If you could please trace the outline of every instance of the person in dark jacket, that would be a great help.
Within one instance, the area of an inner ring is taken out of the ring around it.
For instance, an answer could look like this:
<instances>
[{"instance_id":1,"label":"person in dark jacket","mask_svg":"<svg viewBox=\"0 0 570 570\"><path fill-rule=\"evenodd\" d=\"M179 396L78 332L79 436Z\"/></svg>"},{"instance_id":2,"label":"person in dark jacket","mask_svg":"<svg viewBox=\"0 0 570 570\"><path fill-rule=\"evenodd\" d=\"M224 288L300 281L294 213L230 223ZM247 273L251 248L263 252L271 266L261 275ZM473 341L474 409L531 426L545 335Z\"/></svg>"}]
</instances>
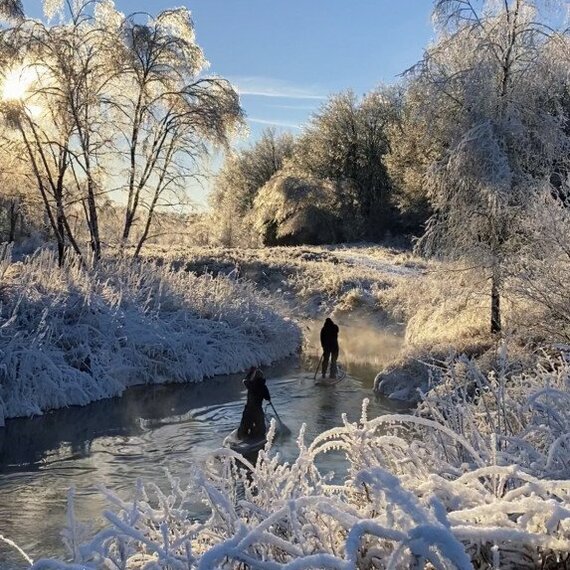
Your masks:
<instances>
[{"instance_id":1,"label":"person in dark jacket","mask_svg":"<svg viewBox=\"0 0 570 570\"><path fill-rule=\"evenodd\" d=\"M327 318L321 330L320 336L321 344L323 350L322 377L325 378L330 358L331 363L330 370L330 378L336 378L337 370L337 362L339 350L338 339L339 327L329 318Z\"/></svg>"},{"instance_id":2,"label":"person in dark jacket","mask_svg":"<svg viewBox=\"0 0 570 570\"><path fill-rule=\"evenodd\" d=\"M265 416L262 406L264 400L271 401L270 393L266 385L266 381L261 370L252 367L243 381L247 389L247 401L242 416L241 422L238 431L238 437L242 439L255 439L262 438L266 433Z\"/></svg>"}]
</instances>

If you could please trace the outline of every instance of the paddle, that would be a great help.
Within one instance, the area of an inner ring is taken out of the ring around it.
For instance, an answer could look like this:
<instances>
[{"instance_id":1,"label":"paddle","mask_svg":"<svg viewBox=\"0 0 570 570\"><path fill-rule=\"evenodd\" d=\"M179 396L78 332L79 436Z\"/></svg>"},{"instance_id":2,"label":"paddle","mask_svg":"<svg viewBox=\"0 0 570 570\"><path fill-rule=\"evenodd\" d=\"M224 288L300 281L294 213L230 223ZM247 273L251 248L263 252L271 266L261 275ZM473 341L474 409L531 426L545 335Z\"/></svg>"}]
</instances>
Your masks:
<instances>
[{"instance_id":1,"label":"paddle","mask_svg":"<svg viewBox=\"0 0 570 570\"><path fill-rule=\"evenodd\" d=\"M323 357L322 353L321 356L317 365L317 367L314 374L314 378L312 379L316 380L317 374L321 364Z\"/></svg>"},{"instance_id":2,"label":"paddle","mask_svg":"<svg viewBox=\"0 0 570 570\"><path fill-rule=\"evenodd\" d=\"M282 433L282 434L286 436L291 435L291 431L283 422L280 418L272 402L270 400L269 404L271 407L276 417L276 418L280 425L280 429Z\"/></svg>"}]
</instances>

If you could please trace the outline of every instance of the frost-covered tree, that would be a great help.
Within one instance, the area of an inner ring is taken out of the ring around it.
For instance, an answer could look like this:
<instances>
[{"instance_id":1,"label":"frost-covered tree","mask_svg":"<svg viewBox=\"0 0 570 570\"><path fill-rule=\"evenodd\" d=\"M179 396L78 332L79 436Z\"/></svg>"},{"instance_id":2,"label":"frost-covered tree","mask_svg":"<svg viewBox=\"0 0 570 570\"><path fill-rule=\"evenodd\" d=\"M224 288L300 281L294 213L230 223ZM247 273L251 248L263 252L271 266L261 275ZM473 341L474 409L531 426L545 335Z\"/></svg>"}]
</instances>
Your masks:
<instances>
[{"instance_id":1,"label":"frost-covered tree","mask_svg":"<svg viewBox=\"0 0 570 570\"><path fill-rule=\"evenodd\" d=\"M34 189L34 181L30 174L26 164L18 152L18 146L4 140L0 147L0 240L4 242L15 242L26 238L33 234L43 233L43 225L42 206Z\"/></svg>"},{"instance_id":2,"label":"frost-covered tree","mask_svg":"<svg viewBox=\"0 0 570 570\"><path fill-rule=\"evenodd\" d=\"M23 5L21 0L0 0L0 18L11 21L16 20L21 20L24 16L24 10Z\"/></svg>"},{"instance_id":3,"label":"frost-covered tree","mask_svg":"<svg viewBox=\"0 0 570 570\"><path fill-rule=\"evenodd\" d=\"M115 38L107 27L106 10L110 5L106 2L89 2L84 0L69 4L67 18L54 25L28 19L15 28L5 30L3 36L8 58L12 57L4 90L4 116L19 134L19 140L23 147L31 170L34 174L57 244L61 264L67 241L80 257L83 251L75 236L67 215L75 204L83 214L88 231L90 248L95 260L101 256L101 240L99 230L98 204L104 192L104 159L113 130L106 116L108 93L107 88L111 72L109 60ZM51 18L63 10L63 2L45 1L44 6L46 17ZM14 96L6 97L6 84L14 84Z\"/></svg>"},{"instance_id":4,"label":"frost-covered tree","mask_svg":"<svg viewBox=\"0 0 570 570\"><path fill-rule=\"evenodd\" d=\"M337 196L342 193L342 189L333 188L334 182L308 178L304 173L299 173L288 166L274 175L259 191L254 202L254 226L264 245L287 245L333 243L342 240L343 225L337 215L338 205L335 201Z\"/></svg>"},{"instance_id":5,"label":"frost-covered tree","mask_svg":"<svg viewBox=\"0 0 570 570\"><path fill-rule=\"evenodd\" d=\"M281 170L294 151L294 138L288 133L277 134L273 128L263 132L259 140L251 146L228 155L217 177L210 201L215 231L220 242L230 246L251 241L251 226L253 222L249 215L254 206L254 201L258 192L275 174Z\"/></svg>"},{"instance_id":6,"label":"frost-covered tree","mask_svg":"<svg viewBox=\"0 0 570 570\"><path fill-rule=\"evenodd\" d=\"M290 158L290 169L274 179L280 182L269 187L275 189L294 172L293 178L307 190L316 189L315 202L322 202L322 191L333 193L327 198L327 223L334 219L336 227L333 232L324 231L324 237L318 241L367 238L372 239L382 238L387 230L401 230L401 219L396 209L392 183L386 169L385 158L390 148L389 129L398 119L399 89L380 87L359 99L350 90L331 97L313 117L301 136L293 143L289 134L277 138L274 132L268 130L253 147L241 151L227 159L218 177L211 201L217 231L223 243L230 244L248 241L248 228L259 223L259 210L250 215L259 191L285 165L286 159ZM297 219L309 218L308 214L301 216L301 204L310 205L310 201L304 200L296 207ZM264 242L273 242L263 230ZM296 232L296 242L306 232ZM261 219L268 213L264 208Z\"/></svg>"},{"instance_id":7,"label":"frost-covered tree","mask_svg":"<svg viewBox=\"0 0 570 570\"><path fill-rule=\"evenodd\" d=\"M570 342L570 291L568 287L570 280L570 180L566 180L554 195L549 185L545 185L542 194L532 205L524 221L524 231L530 238L525 243L515 266L517 278L511 280L512 294L516 295L526 309L516 325L524 329L528 336L533 338Z\"/></svg>"},{"instance_id":8,"label":"frost-covered tree","mask_svg":"<svg viewBox=\"0 0 570 570\"><path fill-rule=\"evenodd\" d=\"M66 116L60 112L62 107L54 106L51 113L47 111L46 96L46 83L52 86L52 81L45 70L39 71L21 61L4 58L3 95L1 110L4 121L3 144L11 147L11 151L25 162L28 170L35 180L35 184L44 206L45 215L58 248L60 265L62 263L67 243L71 243L78 254L82 253L73 236L66 214L66 207L70 194L65 182L72 156L70 150L72 130ZM23 24L14 35L3 34L8 45L7 52L10 57L23 38L29 40L31 30Z\"/></svg>"},{"instance_id":9,"label":"frost-covered tree","mask_svg":"<svg viewBox=\"0 0 570 570\"><path fill-rule=\"evenodd\" d=\"M394 221L392 206L392 186L386 170L384 159L389 150L387 128L394 117L393 94L389 89L380 88L365 95L360 101L351 90L332 96L313 117L298 142L295 160L297 167L312 177L339 183L351 191L339 197L339 214L345 221L346 227L352 229L355 237L377 238L382 236Z\"/></svg>"},{"instance_id":10,"label":"frost-covered tree","mask_svg":"<svg viewBox=\"0 0 570 570\"><path fill-rule=\"evenodd\" d=\"M139 24L140 14L124 21L119 30L124 45L117 52L116 96L113 103L116 107L121 134L118 145L128 165L125 187L126 197L125 219L122 235L123 243L128 241L134 221L138 218L142 207L146 210L143 232L136 249L137 254L148 236L153 214L163 201L173 201L173 190L182 188L196 170L196 163L207 154L207 143L227 145L228 140L241 118L238 95L228 82L222 79L200 77L206 63L202 51L195 41L194 27L188 9L181 8L163 12L155 18L149 16L147 24Z\"/></svg>"},{"instance_id":11,"label":"frost-covered tree","mask_svg":"<svg viewBox=\"0 0 570 570\"><path fill-rule=\"evenodd\" d=\"M509 257L516 251L524 212L536 197L538 188L549 182L554 172L569 157L568 119L560 103L568 86L567 66L561 65L558 44L566 42L567 32L564 9L552 10L553 3L523 0L477 2L473 0L438 0L435 4L434 17L439 26L439 37L413 72L413 77L423 94L421 113L444 143L442 155L427 172L426 180L434 213L422 242L426 249L469 258L488 273L491 292L491 332L501 331L501 295L504 279L504 269Z\"/></svg>"},{"instance_id":12,"label":"frost-covered tree","mask_svg":"<svg viewBox=\"0 0 570 570\"><path fill-rule=\"evenodd\" d=\"M102 251L100 214L109 211L107 199L125 193L125 216L122 231L123 243L127 241L135 220L142 229L137 238L137 254L148 237L157 210L180 200L185 195L188 178L197 175L210 144L225 144L241 117L237 94L223 79L200 76L205 63L202 52L195 41L193 25L187 9L168 10L140 24L142 16L127 18L117 11L109 0L81 0L67 3L60 0L44 0L44 12L49 23L26 19L19 26L3 30L1 52L4 92L1 112L6 122L5 138L20 145L35 179L57 244L61 263L68 243L80 257L84 254L82 242L76 235L86 229L93 258L98 260ZM69 216L83 216L83 224L70 223Z\"/></svg>"},{"instance_id":13,"label":"frost-covered tree","mask_svg":"<svg viewBox=\"0 0 570 570\"><path fill-rule=\"evenodd\" d=\"M443 142L436 129L437 123L426 120L426 116L421 111L423 94L414 81L405 81L395 90L394 105L394 120L388 125L388 135L390 143L390 151L386 157L386 167L393 186L394 202L400 214L403 229L417 235L421 235L425 229L424 225L430 216L430 210L425 181L425 174L430 164L442 157Z\"/></svg>"}]
</instances>

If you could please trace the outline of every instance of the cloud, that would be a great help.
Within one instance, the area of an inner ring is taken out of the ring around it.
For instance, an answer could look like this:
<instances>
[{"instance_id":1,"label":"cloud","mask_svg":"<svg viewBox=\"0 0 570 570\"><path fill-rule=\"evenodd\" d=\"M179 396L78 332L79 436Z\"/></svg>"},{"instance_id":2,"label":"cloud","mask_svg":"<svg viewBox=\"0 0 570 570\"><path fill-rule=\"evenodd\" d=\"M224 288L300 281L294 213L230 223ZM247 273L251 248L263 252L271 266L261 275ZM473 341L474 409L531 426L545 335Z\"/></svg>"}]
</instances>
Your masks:
<instances>
[{"instance_id":1,"label":"cloud","mask_svg":"<svg viewBox=\"0 0 570 570\"><path fill-rule=\"evenodd\" d=\"M297 105L293 104L289 105L283 104L268 104L265 106L277 109L281 109L299 111L313 111L317 109L319 104L320 103L316 102L311 105Z\"/></svg>"},{"instance_id":2,"label":"cloud","mask_svg":"<svg viewBox=\"0 0 570 570\"><path fill-rule=\"evenodd\" d=\"M261 77L229 77L230 81L242 96L252 96L282 98L287 99L307 99L322 100L326 99L326 95L321 94L316 88L312 87L297 86L283 80Z\"/></svg>"},{"instance_id":3,"label":"cloud","mask_svg":"<svg viewBox=\"0 0 570 570\"><path fill-rule=\"evenodd\" d=\"M279 120L263 119L251 117L246 117L249 122L265 125L270 125L286 128L303 129L300 125L293 123L288 122Z\"/></svg>"}]
</instances>

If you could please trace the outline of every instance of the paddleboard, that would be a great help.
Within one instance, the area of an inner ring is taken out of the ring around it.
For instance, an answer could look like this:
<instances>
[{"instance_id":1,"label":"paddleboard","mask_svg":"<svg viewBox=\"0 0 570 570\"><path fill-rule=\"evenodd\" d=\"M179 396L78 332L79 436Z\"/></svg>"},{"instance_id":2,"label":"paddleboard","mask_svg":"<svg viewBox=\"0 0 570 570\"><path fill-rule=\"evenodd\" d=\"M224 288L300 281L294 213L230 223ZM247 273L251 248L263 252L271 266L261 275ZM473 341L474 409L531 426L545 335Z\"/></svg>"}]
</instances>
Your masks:
<instances>
[{"instance_id":1,"label":"paddleboard","mask_svg":"<svg viewBox=\"0 0 570 570\"><path fill-rule=\"evenodd\" d=\"M315 385L322 386L333 386L337 384L346 378L347 374L344 370L339 367L338 370L337 377L333 379L331 378L317 378L315 381Z\"/></svg>"},{"instance_id":2,"label":"paddleboard","mask_svg":"<svg viewBox=\"0 0 570 570\"><path fill-rule=\"evenodd\" d=\"M255 439L240 439L238 436L238 430L236 427L224 440L223 445L243 455L254 453L262 449L268 441L265 436Z\"/></svg>"},{"instance_id":3,"label":"paddleboard","mask_svg":"<svg viewBox=\"0 0 570 570\"><path fill-rule=\"evenodd\" d=\"M246 455L255 453L262 449L267 444L267 439L265 435L263 437L254 439L240 439L238 436L238 429L236 428L224 439L223 446L231 449L243 455ZM275 438L280 437L284 431L281 422L276 420L276 429ZM267 413L265 417L266 425L266 430L268 430L270 426L270 422L273 416Z\"/></svg>"}]
</instances>

